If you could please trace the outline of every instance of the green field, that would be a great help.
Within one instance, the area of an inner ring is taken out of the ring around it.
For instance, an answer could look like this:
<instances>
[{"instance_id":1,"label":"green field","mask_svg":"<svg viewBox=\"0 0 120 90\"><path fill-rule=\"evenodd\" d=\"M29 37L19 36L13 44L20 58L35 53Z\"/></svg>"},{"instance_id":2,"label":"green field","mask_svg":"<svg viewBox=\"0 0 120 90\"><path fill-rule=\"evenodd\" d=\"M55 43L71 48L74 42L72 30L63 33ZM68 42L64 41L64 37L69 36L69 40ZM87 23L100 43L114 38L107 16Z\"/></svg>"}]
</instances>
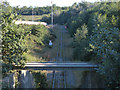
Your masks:
<instances>
[{"instance_id":1,"label":"green field","mask_svg":"<svg viewBox=\"0 0 120 90\"><path fill-rule=\"evenodd\" d=\"M45 14L43 15L32 15L34 16L30 15L21 15L21 20L28 21L32 21L32 17L33 19L33 21L40 21L43 17L47 17L50 16Z\"/></svg>"}]
</instances>

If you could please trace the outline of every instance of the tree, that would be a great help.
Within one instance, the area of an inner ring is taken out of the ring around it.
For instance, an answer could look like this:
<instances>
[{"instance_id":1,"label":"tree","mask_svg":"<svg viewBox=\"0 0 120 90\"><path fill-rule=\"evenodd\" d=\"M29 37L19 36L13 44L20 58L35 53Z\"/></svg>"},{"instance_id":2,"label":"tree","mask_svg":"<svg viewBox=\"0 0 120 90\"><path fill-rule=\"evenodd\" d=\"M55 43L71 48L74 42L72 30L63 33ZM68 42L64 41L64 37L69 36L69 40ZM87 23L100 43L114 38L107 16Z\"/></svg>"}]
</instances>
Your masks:
<instances>
[{"instance_id":1,"label":"tree","mask_svg":"<svg viewBox=\"0 0 120 90\"><path fill-rule=\"evenodd\" d=\"M98 53L96 54L100 57L99 60L101 60L103 62L99 70L99 72L105 76L106 82L108 87L117 88L119 87L120 89L119 85L120 81L120 70L119 72L120 64L120 56L119 47L120 49L119 44L120 46L119 41L120 41L119 38L120 38L119 35L120 33L118 28L102 28L100 29L96 28L95 34L91 36L91 48L93 48L95 53Z\"/></svg>"},{"instance_id":2,"label":"tree","mask_svg":"<svg viewBox=\"0 0 120 90\"><path fill-rule=\"evenodd\" d=\"M80 43L81 40L86 38L88 32L87 27L84 23L83 27L82 25L80 30L80 28L78 28L75 34L75 41L79 43Z\"/></svg>"},{"instance_id":3,"label":"tree","mask_svg":"<svg viewBox=\"0 0 120 90\"><path fill-rule=\"evenodd\" d=\"M27 50L26 46L25 45L25 39L24 39L28 32L25 31L21 25L19 26L18 26L14 24L14 20L18 19L17 18L17 14L16 12L12 13L12 9L6 1L5 3L4 3L1 5L2 9L1 13L2 21L1 25L2 27L2 61L4 65L3 66L3 72L7 72L7 71L12 69L12 66L16 65L20 65L20 66L24 65L25 61L25 57L24 59L23 55ZM10 67L7 67L8 66Z\"/></svg>"},{"instance_id":4,"label":"tree","mask_svg":"<svg viewBox=\"0 0 120 90\"><path fill-rule=\"evenodd\" d=\"M87 29L87 25L84 24L80 27L82 28L78 28L75 34L74 39L74 46L75 48L73 54L74 59L80 60L82 61L86 61L89 59L85 58L85 57L88 52L87 50L88 46L88 42L86 38L87 38L88 30Z\"/></svg>"},{"instance_id":5,"label":"tree","mask_svg":"<svg viewBox=\"0 0 120 90\"><path fill-rule=\"evenodd\" d=\"M76 9L75 8L77 7L77 3L75 2L72 6L72 8Z\"/></svg>"}]
</instances>

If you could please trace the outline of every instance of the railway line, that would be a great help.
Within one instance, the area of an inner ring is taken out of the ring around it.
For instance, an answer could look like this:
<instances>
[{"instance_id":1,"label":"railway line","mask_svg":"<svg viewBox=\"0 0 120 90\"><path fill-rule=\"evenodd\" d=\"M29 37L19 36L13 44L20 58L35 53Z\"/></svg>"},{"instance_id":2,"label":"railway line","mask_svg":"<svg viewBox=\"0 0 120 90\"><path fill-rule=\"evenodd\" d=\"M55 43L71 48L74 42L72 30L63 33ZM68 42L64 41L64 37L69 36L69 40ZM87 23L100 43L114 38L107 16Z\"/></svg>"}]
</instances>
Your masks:
<instances>
[{"instance_id":1,"label":"railway line","mask_svg":"<svg viewBox=\"0 0 120 90\"><path fill-rule=\"evenodd\" d=\"M30 62L26 63L25 67L24 68L16 67L15 68L15 69L30 70L51 70L52 72L50 73L52 77L50 77L50 81L52 84L52 89L57 88L63 88L65 89L70 86L65 83L69 83L67 78L68 74L67 70L79 70L83 71L87 70L91 71L92 69L92 71L98 68L98 65L92 64L93 63L81 62L77 63L73 62L68 62L64 61L67 59L65 58L67 55L68 54L63 51L65 50L66 52L66 49L64 48L66 44L66 43L64 45L64 42L67 42L63 38L65 35L65 31L66 33L64 26L59 26L59 27L61 31L59 31L58 42L58 44L56 44L57 48L55 55L56 53L56 61L52 62ZM91 84L88 85L91 87ZM50 86L51 88L51 85Z\"/></svg>"},{"instance_id":2,"label":"railway line","mask_svg":"<svg viewBox=\"0 0 120 90\"><path fill-rule=\"evenodd\" d=\"M65 76L65 70L60 71L56 70L54 70L53 73L52 85L52 89L57 88L66 88L66 82L65 79L66 81ZM64 48L62 47L64 47L63 43L64 45L63 40L63 36L64 32L62 32L66 29L62 26L61 28L59 40L58 45L57 58L56 62L59 63L60 62L64 62Z\"/></svg>"}]
</instances>

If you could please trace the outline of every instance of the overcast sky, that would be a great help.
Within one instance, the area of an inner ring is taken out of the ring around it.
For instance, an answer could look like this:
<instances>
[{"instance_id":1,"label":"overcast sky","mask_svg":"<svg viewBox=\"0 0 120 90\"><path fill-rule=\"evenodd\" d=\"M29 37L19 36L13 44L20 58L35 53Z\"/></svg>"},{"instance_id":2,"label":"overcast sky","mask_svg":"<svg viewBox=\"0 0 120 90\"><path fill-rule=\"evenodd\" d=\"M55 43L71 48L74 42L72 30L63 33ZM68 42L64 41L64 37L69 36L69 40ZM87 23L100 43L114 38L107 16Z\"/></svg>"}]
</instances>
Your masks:
<instances>
[{"instance_id":1,"label":"overcast sky","mask_svg":"<svg viewBox=\"0 0 120 90\"><path fill-rule=\"evenodd\" d=\"M58 6L71 6L73 3L78 2L76 3L83 1L87 1L92 2L97 1L99 0L2 0L4 1L8 1L11 6L18 6L19 5L21 7L26 6L30 7L28 6L34 6L32 7L38 6L42 7L43 6L50 6L51 5L51 1L53 1L53 4L56 4Z\"/></svg>"}]
</instances>

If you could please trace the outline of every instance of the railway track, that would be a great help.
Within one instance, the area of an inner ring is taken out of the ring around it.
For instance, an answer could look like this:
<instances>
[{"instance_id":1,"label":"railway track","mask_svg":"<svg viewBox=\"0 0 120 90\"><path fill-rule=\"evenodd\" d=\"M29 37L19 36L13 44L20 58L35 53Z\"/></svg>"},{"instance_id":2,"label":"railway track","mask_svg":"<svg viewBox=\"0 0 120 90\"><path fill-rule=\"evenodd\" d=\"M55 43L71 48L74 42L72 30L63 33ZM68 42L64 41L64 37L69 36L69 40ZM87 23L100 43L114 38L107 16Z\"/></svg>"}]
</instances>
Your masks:
<instances>
[{"instance_id":1,"label":"railway track","mask_svg":"<svg viewBox=\"0 0 120 90\"><path fill-rule=\"evenodd\" d=\"M54 70L53 73L52 85L52 89L57 88L66 88L66 76L65 78L66 74L65 70L60 71L56 70ZM57 58L56 62L58 63L61 62L64 62L64 49L63 36L64 32L62 31L66 29L62 26L61 29L61 31L58 44Z\"/></svg>"}]
</instances>

